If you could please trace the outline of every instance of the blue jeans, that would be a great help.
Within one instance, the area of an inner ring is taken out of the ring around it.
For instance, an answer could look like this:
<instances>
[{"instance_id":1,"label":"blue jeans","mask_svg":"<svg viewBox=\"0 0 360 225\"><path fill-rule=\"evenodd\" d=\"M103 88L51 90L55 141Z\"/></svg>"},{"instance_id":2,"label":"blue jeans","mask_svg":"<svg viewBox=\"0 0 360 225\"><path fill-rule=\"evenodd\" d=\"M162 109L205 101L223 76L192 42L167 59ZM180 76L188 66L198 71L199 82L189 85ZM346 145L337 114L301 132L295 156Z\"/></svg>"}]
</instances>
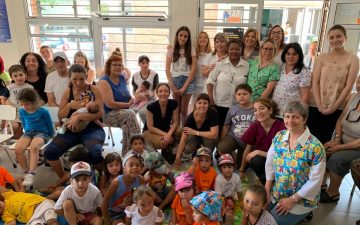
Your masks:
<instances>
[{"instance_id":1,"label":"blue jeans","mask_svg":"<svg viewBox=\"0 0 360 225\"><path fill-rule=\"evenodd\" d=\"M295 225L304 219L309 213L301 214L300 215L288 213L287 215L280 215L276 213L276 206L277 202L275 203L270 203L269 208L271 210L270 212L276 221L278 225Z\"/></svg>"}]
</instances>

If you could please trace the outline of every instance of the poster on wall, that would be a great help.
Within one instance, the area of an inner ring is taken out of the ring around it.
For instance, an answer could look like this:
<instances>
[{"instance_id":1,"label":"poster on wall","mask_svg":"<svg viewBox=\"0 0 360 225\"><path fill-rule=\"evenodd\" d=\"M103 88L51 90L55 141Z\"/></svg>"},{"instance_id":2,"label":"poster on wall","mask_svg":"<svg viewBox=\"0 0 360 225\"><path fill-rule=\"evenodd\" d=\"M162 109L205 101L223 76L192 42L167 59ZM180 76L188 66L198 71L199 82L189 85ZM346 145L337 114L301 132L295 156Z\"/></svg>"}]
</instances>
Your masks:
<instances>
[{"instance_id":1,"label":"poster on wall","mask_svg":"<svg viewBox=\"0 0 360 225\"><path fill-rule=\"evenodd\" d=\"M5 0L0 0L0 43L8 43L12 42L11 37L7 12Z\"/></svg>"},{"instance_id":2,"label":"poster on wall","mask_svg":"<svg viewBox=\"0 0 360 225\"><path fill-rule=\"evenodd\" d=\"M242 38L244 34L244 29L242 28L223 28L223 32L229 40L234 39L242 39Z\"/></svg>"}]
</instances>

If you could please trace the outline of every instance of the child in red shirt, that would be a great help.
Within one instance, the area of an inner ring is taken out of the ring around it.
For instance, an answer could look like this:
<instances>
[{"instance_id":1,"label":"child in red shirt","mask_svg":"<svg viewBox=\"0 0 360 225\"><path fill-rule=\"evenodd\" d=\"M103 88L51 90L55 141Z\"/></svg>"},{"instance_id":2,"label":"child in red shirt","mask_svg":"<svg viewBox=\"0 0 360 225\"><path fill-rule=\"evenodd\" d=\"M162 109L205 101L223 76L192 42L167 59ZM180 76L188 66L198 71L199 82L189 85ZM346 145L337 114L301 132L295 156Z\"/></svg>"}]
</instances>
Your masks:
<instances>
[{"instance_id":1,"label":"child in red shirt","mask_svg":"<svg viewBox=\"0 0 360 225\"><path fill-rule=\"evenodd\" d=\"M22 178L18 178L16 179L10 174L6 168L0 166L0 186L5 187L6 187L7 184L11 185L14 190L18 192L25 192L25 188L22 184Z\"/></svg>"}]
</instances>

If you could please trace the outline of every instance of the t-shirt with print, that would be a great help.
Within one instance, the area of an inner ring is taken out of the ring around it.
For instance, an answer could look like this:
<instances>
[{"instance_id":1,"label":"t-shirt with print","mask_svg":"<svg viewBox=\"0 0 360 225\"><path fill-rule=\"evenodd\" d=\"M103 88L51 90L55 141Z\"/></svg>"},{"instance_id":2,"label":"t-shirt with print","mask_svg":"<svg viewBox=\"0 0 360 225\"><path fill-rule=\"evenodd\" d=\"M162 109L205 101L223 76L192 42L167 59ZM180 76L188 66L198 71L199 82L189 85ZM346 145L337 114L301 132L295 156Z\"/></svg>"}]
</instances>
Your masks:
<instances>
[{"instance_id":1,"label":"t-shirt with print","mask_svg":"<svg viewBox=\"0 0 360 225\"><path fill-rule=\"evenodd\" d=\"M15 181L14 177L10 174L8 170L3 167L0 166L0 186L4 187L7 185L5 184L10 184L14 182Z\"/></svg>"},{"instance_id":2,"label":"t-shirt with print","mask_svg":"<svg viewBox=\"0 0 360 225\"><path fill-rule=\"evenodd\" d=\"M12 83L7 86L7 87L9 91L10 97L9 95L8 101L12 103L16 108L20 108L21 107L17 99L17 95L19 91L26 88L30 88L33 89L33 86L29 84L25 83L21 85L18 85L14 83Z\"/></svg>"},{"instance_id":3,"label":"t-shirt with print","mask_svg":"<svg viewBox=\"0 0 360 225\"><path fill-rule=\"evenodd\" d=\"M163 117L161 111L159 101L156 101L147 105L147 110L151 112L153 115L153 126L167 133L170 129L171 121L172 121L173 111L178 107L178 103L174 100L173 99L169 99L167 103L165 115L165 117ZM144 131L148 130L147 123L145 123L144 127Z\"/></svg>"},{"instance_id":4,"label":"t-shirt with print","mask_svg":"<svg viewBox=\"0 0 360 225\"><path fill-rule=\"evenodd\" d=\"M171 71L172 77L177 77L183 75L188 76L189 73L191 69L191 65L187 64L186 61L185 49L180 49L179 53L180 55L180 56L176 62L172 62L171 67ZM174 48L172 47L168 49L167 53L167 57L173 58L173 56ZM194 57L196 56L196 52L195 48L192 47L191 50L191 56Z\"/></svg>"},{"instance_id":5,"label":"t-shirt with print","mask_svg":"<svg viewBox=\"0 0 360 225\"><path fill-rule=\"evenodd\" d=\"M217 174L216 170L212 167L210 167L209 171L205 173L204 172L200 170L200 166L198 164L195 168L194 176L195 178L195 182L196 186L200 192L212 190L214 189L214 185Z\"/></svg>"},{"instance_id":6,"label":"t-shirt with print","mask_svg":"<svg viewBox=\"0 0 360 225\"><path fill-rule=\"evenodd\" d=\"M235 173L233 173L231 179L229 180L225 179L225 177L221 173L217 175L215 182L215 188L214 190L220 194L225 197L235 197L236 193L241 192L241 183L239 175Z\"/></svg>"},{"instance_id":7,"label":"t-shirt with print","mask_svg":"<svg viewBox=\"0 0 360 225\"><path fill-rule=\"evenodd\" d=\"M241 141L241 137L250 126L251 123L255 121L254 111L252 107L250 108L244 109L246 108L241 108L239 104L232 106L229 110L226 117L224 125L230 125L230 133L229 133L237 142L240 146L245 146L245 144Z\"/></svg>"},{"instance_id":8,"label":"t-shirt with print","mask_svg":"<svg viewBox=\"0 0 360 225\"><path fill-rule=\"evenodd\" d=\"M210 131L210 128L218 125L218 117L217 113L214 109L210 108L208 109L207 115L201 127L197 127L193 112L188 116L186 121L184 127L189 127L195 130L202 131Z\"/></svg>"}]
</instances>

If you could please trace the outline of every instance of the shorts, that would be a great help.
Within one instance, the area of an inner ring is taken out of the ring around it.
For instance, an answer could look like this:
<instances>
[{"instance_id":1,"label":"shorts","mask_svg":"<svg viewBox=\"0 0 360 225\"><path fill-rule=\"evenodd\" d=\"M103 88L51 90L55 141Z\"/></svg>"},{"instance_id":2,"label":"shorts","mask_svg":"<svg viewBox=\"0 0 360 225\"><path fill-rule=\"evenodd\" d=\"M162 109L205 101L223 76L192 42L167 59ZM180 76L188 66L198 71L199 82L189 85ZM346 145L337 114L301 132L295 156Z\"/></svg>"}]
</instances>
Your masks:
<instances>
[{"instance_id":1,"label":"shorts","mask_svg":"<svg viewBox=\"0 0 360 225\"><path fill-rule=\"evenodd\" d=\"M189 76L181 75L180 76L174 77L172 78L175 86L176 86L177 89L181 89L184 85L188 77ZM191 82L187 88L185 92L185 94L191 94L195 93L196 89L195 88L194 80L192 81Z\"/></svg>"},{"instance_id":2,"label":"shorts","mask_svg":"<svg viewBox=\"0 0 360 225\"><path fill-rule=\"evenodd\" d=\"M28 222L27 225L46 224L49 220L54 219L56 220L57 219L57 215L54 210L55 202L51 200L44 200L43 202L38 205L34 211L32 216Z\"/></svg>"},{"instance_id":3,"label":"shorts","mask_svg":"<svg viewBox=\"0 0 360 225\"><path fill-rule=\"evenodd\" d=\"M91 213L80 213L85 216L84 220L80 222L78 222L78 224L83 225L90 225L90 221L94 218L98 216L96 213L95 213L89 212Z\"/></svg>"},{"instance_id":4,"label":"shorts","mask_svg":"<svg viewBox=\"0 0 360 225\"><path fill-rule=\"evenodd\" d=\"M23 138L35 139L33 138L39 137L43 139L44 139L44 141L46 144L50 137L49 136L49 135L46 134L41 132L31 131L29 132L27 132L22 135Z\"/></svg>"}]
</instances>

